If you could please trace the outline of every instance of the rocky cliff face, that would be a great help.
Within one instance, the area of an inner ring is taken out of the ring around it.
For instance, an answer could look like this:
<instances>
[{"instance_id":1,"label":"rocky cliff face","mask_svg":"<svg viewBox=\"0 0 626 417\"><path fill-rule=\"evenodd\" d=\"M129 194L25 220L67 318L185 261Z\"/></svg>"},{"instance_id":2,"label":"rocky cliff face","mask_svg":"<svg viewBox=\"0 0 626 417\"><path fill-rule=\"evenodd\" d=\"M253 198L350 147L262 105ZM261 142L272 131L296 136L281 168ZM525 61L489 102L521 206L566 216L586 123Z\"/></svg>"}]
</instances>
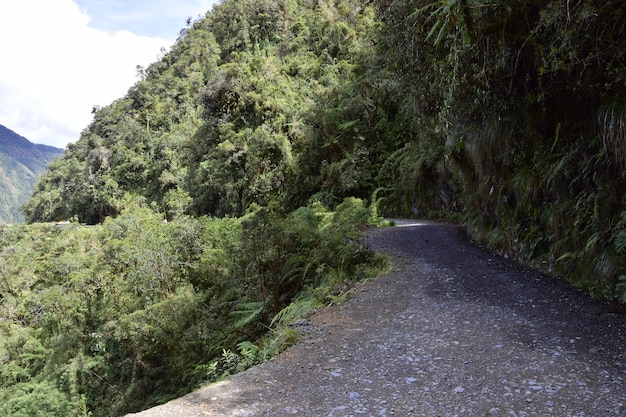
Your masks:
<instances>
[{"instance_id":1,"label":"rocky cliff face","mask_svg":"<svg viewBox=\"0 0 626 417\"><path fill-rule=\"evenodd\" d=\"M27 139L0 124L0 222L21 222L23 218L18 208L25 203L33 192L35 183L38 177L43 173L50 162L63 153L63 149L32 143Z\"/></svg>"}]
</instances>

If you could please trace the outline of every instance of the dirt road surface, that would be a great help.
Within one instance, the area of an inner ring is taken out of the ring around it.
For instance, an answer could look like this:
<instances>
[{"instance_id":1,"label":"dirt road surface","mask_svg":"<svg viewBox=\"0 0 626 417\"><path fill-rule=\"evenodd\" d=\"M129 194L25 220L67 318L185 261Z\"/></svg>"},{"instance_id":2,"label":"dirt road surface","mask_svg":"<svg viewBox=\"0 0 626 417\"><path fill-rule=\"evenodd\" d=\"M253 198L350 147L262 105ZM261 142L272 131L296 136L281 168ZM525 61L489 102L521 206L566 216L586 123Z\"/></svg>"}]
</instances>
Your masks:
<instances>
[{"instance_id":1,"label":"dirt road surface","mask_svg":"<svg viewBox=\"0 0 626 417\"><path fill-rule=\"evenodd\" d=\"M371 230L367 242L371 248L389 254L394 267L391 272L373 281L359 286L350 300L343 305L323 309L307 322L303 341L266 363L161 406L133 415L139 417L262 416L519 416L626 416L626 315L620 306L596 302L564 284L472 245L458 227L427 222L399 221L397 227Z\"/></svg>"}]
</instances>

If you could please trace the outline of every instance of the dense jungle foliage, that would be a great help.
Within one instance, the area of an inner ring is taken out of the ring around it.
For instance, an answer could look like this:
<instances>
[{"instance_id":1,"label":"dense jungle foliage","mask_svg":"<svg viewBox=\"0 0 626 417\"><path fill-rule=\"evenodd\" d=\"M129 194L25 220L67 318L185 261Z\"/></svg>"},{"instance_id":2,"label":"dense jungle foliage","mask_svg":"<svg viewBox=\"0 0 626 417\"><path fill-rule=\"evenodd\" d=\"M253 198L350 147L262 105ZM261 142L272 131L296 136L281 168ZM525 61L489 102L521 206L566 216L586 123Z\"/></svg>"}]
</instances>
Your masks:
<instances>
[{"instance_id":1,"label":"dense jungle foliage","mask_svg":"<svg viewBox=\"0 0 626 417\"><path fill-rule=\"evenodd\" d=\"M171 398L203 382L257 362L294 339L288 319L318 304L337 301L349 282L380 266L380 261L360 245L357 232L379 214L452 218L465 223L472 235L567 279L596 296L626 300L626 15L622 1L454 0L226 0L182 31L176 44L149 68L138 68L138 82L119 101L94 111L94 120L41 179L23 213L31 224L2 228L0 236L0 364L0 412L10 416L55 415L118 415ZM36 223L72 219L65 229Z\"/></svg>"},{"instance_id":2,"label":"dense jungle foliage","mask_svg":"<svg viewBox=\"0 0 626 417\"><path fill-rule=\"evenodd\" d=\"M623 1L511 1L495 0L473 1L377 1L385 30L380 50L387 69L398 75L398 121L404 127L405 143L385 164L389 180L388 207L401 213L416 212L424 214L457 212L475 236L501 248L511 250L602 298L618 295L626 303L626 37L626 8Z\"/></svg>"},{"instance_id":3,"label":"dense jungle foliage","mask_svg":"<svg viewBox=\"0 0 626 417\"><path fill-rule=\"evenodd\" d=\"M139 410L185 393L201 384L261 362L293 343L299 336L290 324L315 307L341 301L353 280L370 277L384 265L382 259L364 248L358 239L360 231L370 220L370 212L360 199L346 199L332 213L319 203L287 213L276 206L259 207L240 218L221 219L181 215L164 224L162 215L147 207L133 206L95 226L45 224L0 226L0 416L115 416Z\"/></svg>"}]
</instances>

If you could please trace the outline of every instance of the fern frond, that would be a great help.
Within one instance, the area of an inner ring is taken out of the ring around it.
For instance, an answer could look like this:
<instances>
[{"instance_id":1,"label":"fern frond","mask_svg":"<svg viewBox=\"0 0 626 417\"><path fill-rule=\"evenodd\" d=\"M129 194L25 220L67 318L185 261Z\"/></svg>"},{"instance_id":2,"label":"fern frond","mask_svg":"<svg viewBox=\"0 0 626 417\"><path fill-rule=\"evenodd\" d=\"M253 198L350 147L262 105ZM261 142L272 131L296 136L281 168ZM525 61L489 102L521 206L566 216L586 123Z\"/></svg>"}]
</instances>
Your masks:
<instances>
[{"instance_id":1,"label":"fern frond","mask_svg":"<svg viewBox=\"0 0 626 417\"><path fill-rule=\"evenodd\" d=\"M320 302L313 298L309 299L299 299L295 300L275 315L270 324L270 328L277 324L281 324L284 325L292 323L303 317L317 307L321 306Z\"/></svg>"},{"instance_id":2,"label":"fern frond","mask_svg":"<svg viewBox=\"0 0 626 417\"><path fill-rule=\"evenodd\" d=\"M235 327L239 328L244 327L257 320L258 320L262 313L265 308L265 301L257 301L255 302L249 302L240 304L237 306L241 309L231 311L231 315L236 316L241 316L241 318L234 323Z\"/></svg>"}]
</instances>

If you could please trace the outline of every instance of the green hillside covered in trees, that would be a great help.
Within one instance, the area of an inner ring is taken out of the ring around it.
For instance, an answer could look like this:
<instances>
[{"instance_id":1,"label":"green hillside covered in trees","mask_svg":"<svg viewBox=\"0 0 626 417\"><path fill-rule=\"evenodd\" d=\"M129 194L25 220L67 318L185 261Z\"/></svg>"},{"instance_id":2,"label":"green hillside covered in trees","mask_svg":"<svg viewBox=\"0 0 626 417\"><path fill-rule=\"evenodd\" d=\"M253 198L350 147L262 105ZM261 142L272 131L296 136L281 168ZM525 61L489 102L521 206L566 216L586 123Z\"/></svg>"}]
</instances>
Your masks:
<instances>
[{"instance_id":1,"label":"green hillside covered in trees","mask_svg":"<svg viewBox=\"0 0 626 417\"><path fill-rule=\"evenodd\" d=\"M626 299L626 10L620 1L573 2L525 0L444 1L410 0L223 0L202 19L190 23L171 50L147 68L138 68L139 81L119 100L95 111L93 121L39 181L33 196L23 209L29 225L0 227L0 414L9 416L120 415L166 401L203 383L257 363L296 340L289 321L316 306L340 301L352 282L379 272L385 263L363 246L358 233L380 215L448 218L464 223L473 236L496 249L505 250L567 280L597 297ZM62 229L45 222L72 220Z\"/></svg>"}]
</instances>

